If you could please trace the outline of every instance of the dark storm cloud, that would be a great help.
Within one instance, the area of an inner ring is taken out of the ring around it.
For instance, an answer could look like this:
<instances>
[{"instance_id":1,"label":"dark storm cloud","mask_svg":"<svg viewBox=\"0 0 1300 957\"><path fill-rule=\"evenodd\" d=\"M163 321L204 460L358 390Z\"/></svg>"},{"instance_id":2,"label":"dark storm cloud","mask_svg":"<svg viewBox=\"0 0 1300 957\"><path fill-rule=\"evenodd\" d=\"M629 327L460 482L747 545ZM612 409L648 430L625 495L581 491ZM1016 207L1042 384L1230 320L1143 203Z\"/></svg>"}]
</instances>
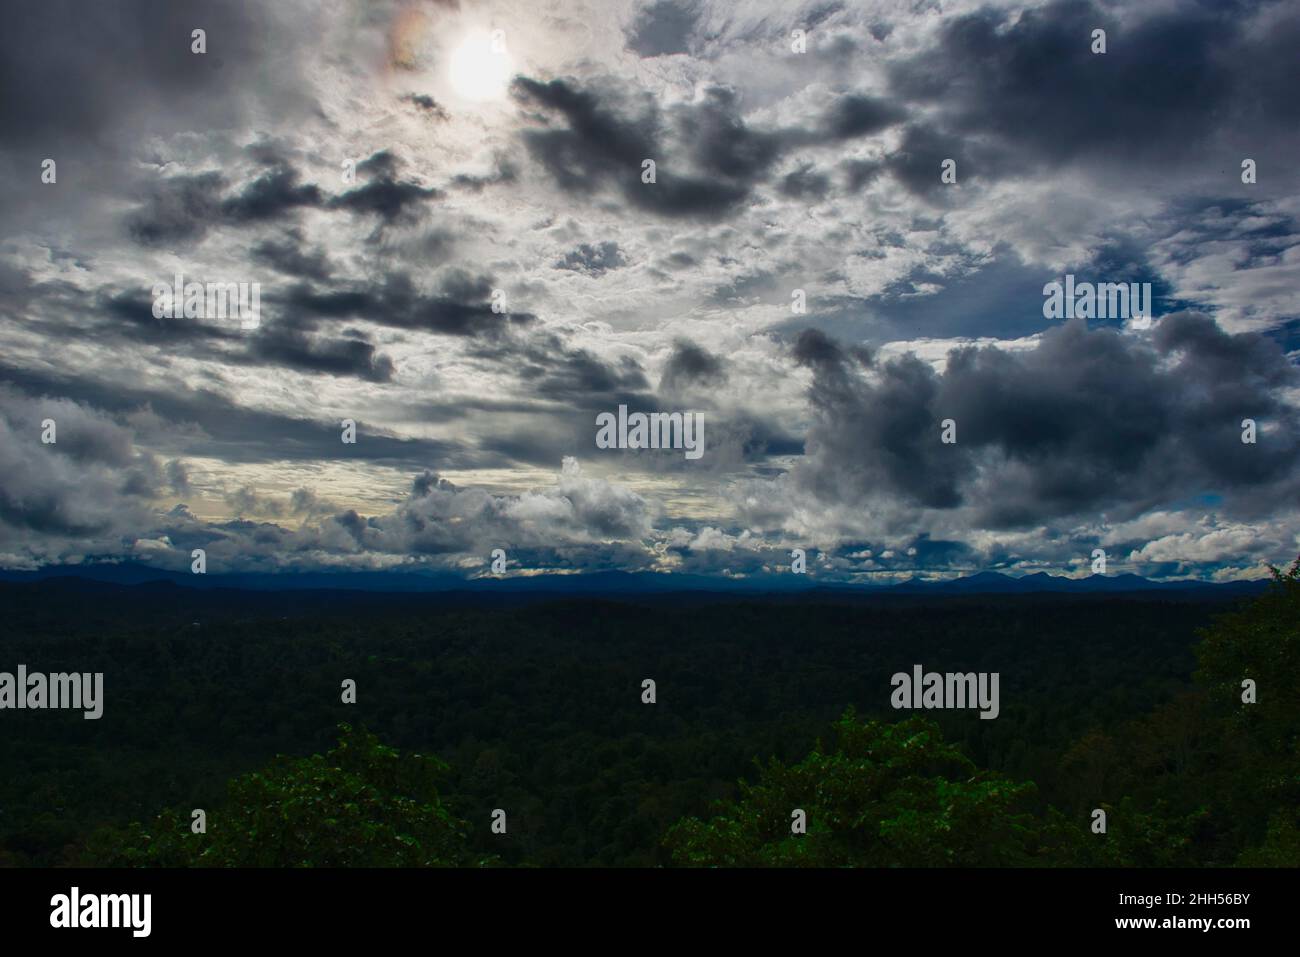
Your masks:
<instances>
[{"instance_id":1,"label":"dark storm cloud","mask_svg":"<svg viewBox=\"0 0 1300 957\"><path fill-rule=\"evenodd\" d=\"M253 338L250 350L251 357L272 364L281 365L304 372L356 377L375 382L388 382L393 378L394 368L391 359L379 353L371 342L357 337L325 339L294 332L273 330Z\"/></svg>"},{"instance_id":2,"label":"dark storm cloud","mask_svg":"<svg viewBox=\"0 0 1300 957\"><path fill-rule=\"evenodd\" d=\"M489 461L456 442L414 438L399 438L358 418L356 445L342 444L339 421L294 417L239 405L218 392L203 388L179 390L148 389L81 376L57 376L0 364L0 379L15 386L33 403L66 401L82 405L94 414L118 418L145 410L159 422L158 433L150 436L150 445L169 454L214 457L232 463L352 459L415 467L469 467ZM55 395L62 399L43 399Z\"/></svg>"},{"instance_id":3,"label":"dark storm cloud","mask_svg":"<svg viewBox=\"0 0 1300 957\"><path fill-rule=\"evenodd\" d=\"M594 413L616 410L620 404L648 412L658 407L643 367L630 355L608 360L584 348L571 346L552 332L536 332L529 334L472 342L466 357L489 368L495 375L508 374L525 394L525 404L516 410L534 413L516 428L499 428L481 440L481 449L524 463L553 467L558 455L588 455L594 448Z\"/></svg>"},{"instance_id":4,"label":"dark storm cloud","mask_svg":"<svg viewBox=\"0 0 1300 957\"><path fill-rule=\"evenodd\" d=\"M672 352L664 368L660 382L660 391L675 391L690 385L721 385L727 378L724 361L719 357L685 339L678 339L674 343Z\"/></svg>"},{"instance_id":5,"label":"dark storm cloud","mask_svg":"<svg viewBox=\"0 0 1300 957\"><path fill-rule=\"evenodd\" d=\"M548 170L563 191L590 197L593 186L617 188L632 206L668 217L718 216L743 200L749 191L743 185L716 181L678 171L666 161L667 151L661 148L658 110L649 105L640 117L624 113L589 90L580 89L573 81L555 80L543 83L521 76L512 84L515 97L525 104L562 116L567 126L524 130L522 135L529 153ZM658 165L655 184L642 183L643 160L653 159Z\"/></svg>"},{"instance_id":6,"label":"dark storm cloud","mask_svg":"<svg viewBox=\"0 0 1300 957\"><path fill-rule=\"evenodd\" d=\"M277 162L274 167L255 179L237 194L223 201L221 211L225 218L234 223L254 222L280 218L288 211L302 207L317 208L323 203L323 194L315 184L300 184L298 173L286 162Z\"/></svg>"},{"instance_id":7,"label":"dark storm cloud","mask_svg":"<svg viewBox=\"0 0 1300 957\"><path fill-rule=\"evenodd\" d=\"M209 322L194 318L155 319L151 297L144 289L101 292L89 326L83 318L73 325L61 324L62 332L77 334L83 341L91 339L115 345L143 343L166 347L169 355L183 354L200 359L245 365L282 366L303 372L356 377L375 382L390 382L394 372L393 362L359 332L346 333L340 339L312 333L286 322L266 322L253 331L245 330L233 323Z\"/></svg>"},{"instance_id":8,"label":"dark storm cloud","mask_svg":"<svg viewBox=\"0 0 1300 957\"><path fill-rule=\"evenodd\" d=\"M44 0L7 13L0 35L0 143L96 142L129 129L165 129L177 113L213 126L232 120L245 105L241 93L270 88L281 92L296 80L296 64L285 48L289 38L272 29L268 12L256 4L197 0L180 4L163 0L120 0L111 5L65 0ZM191 53L191 31L198 25L207 31L207 54Z\"/></svg>"},{"instance_id":9,"label":"dark storm cloud","mask_svg":"<svg viewBox=\"0 0 1300 957\"><path fill-rule=\"evenodd\" d=\"M402 101L411 103L426 115L435 120L442 121L449 119L449 115L443 106L431 97L425 94L408 93L400 97Z\"/></svg>"},{"instance_id":10,"label":"dark storm cloud","mask_svg":"<svg viewBox=\"0 0 1300 957\"><path fill-rule=\"evenodd\" d=\"M151 297L144 291L129 290L100 295L98 312L109 319L89 326L90 335L104 342L144 342L167 347L173 356L179 352L202 359L246 365L281 366L303 372L355 377L375 382L390 382L394 372L393 362L359 333L337 338L309 334L286 323L264 323L255 331L242 330L233 324L221 325L190 318L162 319L153 318ZM87 330L83 322L78 333L87 339Z\"/></svg>"},{"instance_id":11,"label":"dark storm cloud","mask_svg":"<svg viewBox=\"0 0 1300 957\"><path fill-rule=\"evenodd\" d=\"M407 278L399 275L375 290L313 294L307 286L296 289L289 299L300 311L284 316L267 317L255 332L232 325L195 319L156 319L149 290L109 288L94 294L94 307L86 315L84 291L61 283L36 284L15 273L12 291L17 298L15 314L34 312L51 335L75 335L83 343L94 341L114 346L145 343L166 348L168 357L180 355L234 365L279 366L302 372L354 377L378 383L391 381L395 371L392 361L358 331L347 330L338 338L315 330L318 316L335 320L375 317L382 323L456 335L491 335L510 326L522 326L532 319L527 315L499 316L490 312L488 280L457 273L448 274L440 296L418 296ZM86 383L88 399L116 410L151 403L155 411L169 408L188 415L185 404L125 391L123 403L113 401L113 385ZM79 388L71 379L58 386L36 376L43 391ZM7 376L20 376L15 368Z\"/></svg>"},{"instance_id":12,"label":"dark storm cloud","mask_svg":"<svg viewBox=\"0 0 1300 957\"><path fill-rule=\"evenodd\" d=\"M267 265L283 274L303 279L325 280L331 275L332 268L327 256L322 249L309 250L305 248L304 236L299 229L286 230L281 240L268 239L256 244L251 251L253 260Z\"/></svg>"},{"instance_id":13,"label":"dark storm cloud","mask_svg":"<svg viewBox=\"0 0 1300 957\"><path fill-rule=\"evenodd\" d=\"M571 348L555 335L547 333L505 343L499 351L486 344L473 353L482 358L490 358L511 369L541 399L564 402L582 409L604 409L631 402L642 403L649 401L649 383L640 364L627 355L610 362L583 348Z\"/></svg>"},{"instance_id":14,"label":"dark storm cloud","mask_svg":"<svg viewBox=\"0 0 1300 957\"><path fill-rule=\"evenodd\" d=\"M824 174L817 172L811 164L802 164L799 168L785 175L782 180L779 188L783 194L795 199L823 199L830 190L830 178Z\"/></svg>"},{"instance_id":15,"label":"dark storm cloud","mask_svg":"<svg viewBox=\"0 0 1300 957\"><path fill-rule=\"evenodd\" d=\"M200 239L219 219L221 208L220 195L226 185L223 177L214 171L204 173L176 175L160 180L151 186L148 196L137 211L128 218L127 225L130 235L143 245L164 245L176 242Z\"/></svg>"},{"instance_id":16,"label":"dark storm cloud","mask_svg":"<svg viewBox=\"0 0 1300 957\"><path fill-rule=\"evenodd\" d=\"M212 340L234 341L239 338L238 330L209 324L199 319L162 319L154 317L152 291L145 289L102 291L97 297L97 308L92 314L92 319L97 320L100 314L109 321L94 321L88 330L84 319L80 324L83 336L87 331L101 339L145 342L175 346L186 344L197 345Z\"/></svg>"},{"instance_id":17,"label":"dark storm cloud","mask_svg":"<svg viewBox=\"0 0 1300 957\"><path fill-rule=\"evenodd\" d=\"M515 376L535 400L528 423L512 430L502 429L483 439L481 449L537 466L553 465L556 455L627 457L637 469L659 472L706 468L723 472L744 462L757 462L773 455L800 455L803 441L765 417L738 409L716 410L713 394L728 381L727 361L686 340L677 340L667 362L657 391L653 391L641 365L630 355L608 360L582 348L573 348L551 333L542 333L495 342L476 343L469 354ZM594 452L595 414L615 411L624 404L630 413L682 410L708 411L708 462L693 464L671 449L656 453L610 450Z\"/></svg>"},{"instance_id":18,"label":"dark storm cloud","mask_svg":"<svg viewBox=\"0 0 1300 957\"><path fill-rule=\"evenodd\" d=\"M769 417L741 411L732 413L713 412L708 416L710 465L727 468L741 462L761 462L771 456L799 456L804 454L805 448L803 439L786 431Z\"/></svg>"},{"instance_id":19,"label":"dark storm cloud","mask_svg":"<svg viewBox=\"0 0 1300 957\"><path fill-rule=\"evenodd\" d=\"M410 220L418 216L423 203L442 196L441 190L431 187L422 187L413 182L404 182L397 179L399 164L395 156L386 151L380 151L357 165L357 173L372 176L368 182L329 201L329 207L345 209L355 213L375 214L386 224Z\"/></svg>"},{"instance_id":20,"label":"dark storm cloud","mask_svg":"<svg viewBox=\"0 0 1300 957\"><path fill-rule=\"evenodd\" d=\"M608 363L581 349L567 353L548 368L541 369L541 375L535 382L537 394L546 398L567 400L576 404L591 406L600 403L603 398L621 401L631 397L636 391L648 388L648 383L639 365L631 357L623 357L615 363Z\"/></svg>"},{"instance_id":21,"label":"dark storm cloud","mask_svg":"<svg viewBox=\"0 0 1300 957\"><path fill-rule=\"evenodd\" d=\"M698 103L677 106L666 116L650 101L643 101L639 109L607 90L582 87L569 78L542 82L519 76L511 89L519 103L542 111L534 117L544 125L521 133L528 151L567 193L590 197L593 186L616 188L631 206L667 217L717 219L735 210L749 198L754 187L768 179L780 158L801 147L831 144L877 132L900 120L903 112L867 96L840 96L810 128L756 129L743 120L738 92L727 86L708 87ZM642 164L647 158L656 161L656 183L642 182ZM564 120L564 126L550 125L556 114Z\"/></svg>"},{"instance_id":22,"label":"dark storm cloud","mask_svg":"<svg viewBox=\"0 0 1300 957\"><path fill-rule=\"evenodd\" d=\"M627 47L643 57L650 57L688 52L689 40L697 25L700 15L699 4L688 0L655 0L640 7L626 32Z\"/></svg>"},{"instance_id":23,"label":"dark storm cloud","mask_svg":"<svg viewBox=\"0 0 1300 957\"><path fill-rule=\"evenodd\" d=\"M841 167L845 174L846 188L848 192L857 192L874 181L884 170L884 164L877 161L852 159L844 162Z\"/></svg>"},{"instance_id":24,"label":"dark storm cloud","mask_svg":"<svg viewBox=\"0 0 1300 957\"><path fill-rule=\"evenodd\" d=\"M102 413L65 398L35 398L9 386L0 387L0 484L0 542L8 543L10 529L47 535L95 535L142 517L137 500L152 495L164 482L164 469L152 455L134 448L130 431ZM56 440L48 445L41 440L46 421L52 421Z\"/></svg>"},{"instance_id":25,"label":"dark storm cloud","mask_svg":"<svg viewBox=\"0 0 1300 957\"><path fill-rule=\"evenodd\" d=\"M12 315L27 315L49 335L75 335L83 342L91 340L113 347L143 343L164 347L172 354L243 365L282 366L304 372L355 377L375 382L391 382L395 370L391 360L356 332L337 338L318 328L322 322L362 319L400 328L458 336L490 336L529 324L535 318L529 313L493 313L491 279L454 269L445 272L433 292L420 292L406 273L391 271L372 282L330 283L325 278L332 270L323 250L306 248L302 231L294 228L254 245L251 258L315 284L300 283L282 291L266 290L262 325L253 333L227 321L195 318L155 318L151 284L131 289L113 285L90 291L59 281L38 283L24 270L8 269L0 276L0 296ZM208 203L205 208L216 212L221 204ZM157 277L169 287L173 276ZM175 230L156 228L155 235ZM94 306L84 308L88 296Z\"/></svg>"},{"instance_id":26,"label":"dark storm cloud","mask_svg":"<svg viewBox=\"0 0 1300 957\"><path fill-rule=\"evenodd\" d=\"M0 214L13 229L78 231L88 213L112 200L139 198L140 161L161 167L165 160L152 152L152 144L191 131L232 131L244 128L254 116L271 115L286 129L310 115L314 105L299 66L319 11L303 8L290 22L271 8L251 2L126 0L111 5L52 0L7 10L0 33ZM158 217L140 222L140 241L151 243L196 239L204 231L195 215L163 208ZM46 157L57 162L57 188L29 188ZM207 53L192 53L191 31L200 26L207 32ZM196 183L196 192L177 201L204 205L203 184Z\"/></svg>"},{"instance_id":27,"label":"dark storm cloud","mask_svg":"<svg viewBox=\"0 0 1300 957\"><path fill-rule=\"evenodd\" d=\"M840 365L844 360L845 354L838 344L821 331L816 329L806 329L799 334L792 348L792 357L800 364L818 367L820 374L824 377L839 376L842 372Z\"/></svg>"},{"instance_id":28,"label":"dark storm cloud","mask_svg":"<svg viewBox=\"0 0 1300 957\"><path fill-rule=\"evenodd\" d=\"M222 359L229 346L241 338L237 324L211 324L201 319L176 319L154 318L152 286L121 287L115 284L95 289L86 289L62 280L37 282L26 271L16 270L11 273L12 283L0 291L0 310L23 321L51 342L74 340L86 347L92 343L110 348L133 347L143 343L210 359ZM165 277L165 284L170 285L173 277Z\"/></svg>"},{"instance_id":29,"label":"dark storm cloud","mask_svg":"<svg viewBox=\"0 0 1300 957\"><path fill-rule=\"evenodd\" d=\"M437 295L421 293L407 273L393 271L374 283L340 284L323 290L304 284L293 287L282 300L287 313L280 320L291 328L312 328L322 319L362 319L398 328L465 337L492 336L530 324L536 317L528 313L492 312L493 283L490 278L455 269L444 274Z\"/></svg>"},{"instance_id":30,"label":"dark storm cloud","mask_svg":"<svg viewBox=\"0 0 1300 957\"><path fill-rule=\"evenodd\" d=\"M891 89L908 100L933 104L956 133L992 136L1039 161L1055 162L1086 157L1125 160L1158 158L1195 166L1206 148L1225 144L1235 153L1250 144L1245 156L1263 151L1282 159L1270 144L1295 141L1300 107L1288 91L1300 86L1300 62L1292 53L1300 41L1300 11L1274 18L1275 5L1183 3L1146 12L1139 7L1117 20L1108 8L1062 0L1014 14L989 7L944 23L938 44L891 68ZM1107 53L1091 53L1092 29L1107 29ZM1271 13L1266 30L1251 15L1261 11Z\"/></svg>"},{"instance_id":31,"label":"dark storm cloud","mask_svg":"<svg viewBox=\"0 0 1300 957\"><path fill-rule=\"evenodd\" d=\"M127 218L127 227L131 237L143 245L160 246L200 239L211 229L224 225L234 226L281 219L300 208L320 208L325 198L317 185L299 183L299 174L286 162L281 161L230 195L222 196L228 185L224 177L216 172L177 175L161 179L152 184L139 208Z\"/></svg>"},{"instance_id":32,"label":"dark storm cloud","mask_svg":"<svg viewBox=\"0 0 1300 957\"><path fill-rule=\"evenodd\" d=\"M700 103L679 111L676 118L682 140L690 145L696 163L701 170L715 176L732 178L747 184L764 177L788 145L780 133L753 129L745 123L739 112L740 103L737 91L728 87L710 87Z\"/></svg>"},{"instance_id":33,"label":"dark storm cloud","mask_svg":"<svg viewBox=\"0 0 1300 957\"><path fill-rule=\"evenodd\" d=\"M619 269L627 263L617 242L608 241L597 244L582 243L575 249L565 254L554 268L584 273L593 276L598 276L612 269Z\"/></svg>"},{"instance_id":34,"label":"dark storm cloud","mask_svg":"<svg viewBox=\"0 0 1300 957\"><path fill-rule=\"evenodd\" d=\"M808 435L809 460L795 469L799 481L817 496L850 505L882 494L932 508L975 507L984 527L1015 527L1100 509L1126 515L1211 489L1225 496L1235 508L1263 513L1300 493L1300 416L1276 396L1282 386L1297 384L1298 374L1271 340L1254 334L1228 335L1202 314L1181 313L1163 318L1149 341L1074 322L1049 330L1031 352L969 347L953 351L942 375L912 355L875 365L871 377L856 370L841 349L819 332L807 331L796 344L795 356L816 371L810 398L818 416ZM1241 443L1242 419L1256 418L1262 429L1258 445ZM956 421L957 444L941 443L941 420Z\"/></svg>"},{"instance_id":35,"label":"dark storm cloud","mask_svg":"<svg viewBox=\"0 0 1300 957\"><path fill-rule=\"evenodd\" d=\"M898 148L884 159L885 168L912 194L931 198L946 195L950 184L943 183L941 174L945 160L953 159L958 183L1010 175L1019 164L1008 163L1001 155L995 156L987 149L960 136L947 133L928 125L912 125L905 130Z\"/></svg>"},{"instance_id":36,"label":"dark storm cloud","mask_svg":"<svg viewBox=\"0 0 1300 957\"><path fill-rule=\"evenodd\" d=\"M834 102L822 120L822 129L825 136L835 140L846 140L879 132L903 120L907 114L900 106L879 98L860 94L849 94L840 97Z\"/></svg>"},{"instance_id":37,"label":"dark storm cloud","mask_svg":"<svg viewBox=\"0 0 1300 957\"><path fill-rule=\"evenodd\" d=\"M222 226L240 226L286 219L300 209L328 209L378 217L385 225L417 219L423 204L443 195L438 189L398 179L399 161L385 150L356 165L358 174L371 176L367 183L330 198L315 184L301 182L301 176L286 159L260 146L250 150L266 169L227 195L230 183L218 172L173 175L151 183L141 204L126 220L129 233L140 244L158 246L201 239L209 230Z\"/></svg>"}]
</instances>

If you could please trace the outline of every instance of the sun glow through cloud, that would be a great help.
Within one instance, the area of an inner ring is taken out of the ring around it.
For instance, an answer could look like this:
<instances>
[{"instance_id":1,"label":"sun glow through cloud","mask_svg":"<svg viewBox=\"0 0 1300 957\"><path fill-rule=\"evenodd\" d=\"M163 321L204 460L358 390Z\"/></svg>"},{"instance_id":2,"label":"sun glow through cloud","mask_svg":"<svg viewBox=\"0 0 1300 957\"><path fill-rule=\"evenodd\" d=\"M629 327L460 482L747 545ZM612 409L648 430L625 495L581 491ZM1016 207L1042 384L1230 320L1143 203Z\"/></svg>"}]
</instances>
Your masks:
<instances>
[{"instance_id":1,"label":"sun glow through cloud","mask_svg":"<svg viewBox=\"0 0 1300 957\"><path fill-rule=\"evenodd\" d=\"M477 102L499 100L505 96L513 69L513 61L499 32L494 34L485 30L476 30L467 35L454 49L449 59L448 74L452 88L461 99Z\"/></svg>"}]
</instances>

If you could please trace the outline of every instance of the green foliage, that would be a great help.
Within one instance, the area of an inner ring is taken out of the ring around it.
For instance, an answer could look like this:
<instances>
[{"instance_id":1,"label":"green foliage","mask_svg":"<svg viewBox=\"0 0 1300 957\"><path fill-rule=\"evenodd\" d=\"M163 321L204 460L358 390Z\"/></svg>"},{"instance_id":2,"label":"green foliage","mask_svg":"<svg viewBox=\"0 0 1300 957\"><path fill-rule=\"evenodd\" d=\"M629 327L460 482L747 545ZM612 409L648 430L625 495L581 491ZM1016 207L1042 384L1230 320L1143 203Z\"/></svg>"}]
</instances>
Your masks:
<instances>
[{"instance_id":1,"label":"green foliage","mask_svg":"<svg viewBox=\"0 0 1300 957\"><path fill-rule=\"evenodd\" d=\"M1300 561L1298 557L1286 571L1271 567L1273 581L1269 590L1255 601L1221 617L1201 633L1196 679L1207 688L1211 718L1220 741L1209 781L1219 799L1235 839L1231 845L1252 844L1242 852L1239 861L1257 866L1300 866L1295 824L1300 815ZM1257 702L1242 702L1242 680L1251 678L1256 684ZM1268 820L1267 833L1261 835L1264 820Z\"/></svg>"},{"instance_id":2,"label":"green foliage","mask_svg":"<svg viewBox=\"0 0 1300 957\"><path fill-rule=\"evenodd\" d=\"M850 709L835 726L837 744L833 751L816 750L792 767L771 759L756 784L742 784L740 800L722 803L710 822L691 819L674 826L666 840L676 863L687 865L745 866L1001 866L1032 863L1038 839L1036 819L1027 810L1037 791L1032 783L1013 783L992 772L981 772L955 748L945 743L936 724L916 717L892 725L876 721L859 722ZM807 834L792 834L791 813L797 807L807 812Z\"/></svg>"},{"instance_id":3,"label":"green foliage","mask_svg":"<svg viewBox=\"0 0 1300 957\"><path fill-rule=\"evenodd\" d=\"M1238 862L1242 867L1300 867L1300 817L1293 809L1289 812L1278 812L1272 817L1264 842L1257 847L1250 848L1243 852Z\"/></svg>"},{"instance_id":4,"label":"green foliage","mask_svg":"<svg viewBox=\"0 0 1300 957\"><path fill-rule=\"evenodd\" d=\"M686 819L671 828L665 841L676 864L696 866L998 866L1032 864L1108 867L1165 867L1207 864L1251 841L1269 806L1275 807L1262 843L1239 852L1237 862L1247 866L1295 866L1300 863L1300 766L1296 761L1300 707L1300 561L1284 573L1273 568L1273 586L1263 596L1215 620L1196 649L1202 691L1182 692L1114 735L1093 728L1065 753L1059 765L1078 790L1067 812L1048 806L1041 818L1032 813L1035 786L980 771L954 747L943 742L936 724L916 718L892 725L856 721L851 711L836 726L838 746L828 753L819 747L794 766L771 760L753 784L741 782L739 800L720 802L711 820ZM1254 678L1260 689L1259 704L1241 703L1241 679ZM789 815L795 807L808 811L807 835L792 834ZM1093 808L1107 812L1106 834L1091 831Z\"/></svg>"},{"instance_id":5,"label":"green foliage","mask_svg":"<svg viewBox=\"0 0 1300 957\"><path fill-rule=\"evenodd\" d=\"M1220 618L1202 633L1202 641L1196 651L1199 667L1196 679L1207 687L1217 711L1227 716L1232 729L1249 737L1264 753L1294 756L1300 729L1300 557L1284 572L1272 566L1273 586L1255 601ZM1242 705L1242 680L1253 679L1258 687L1257 704Z\"/></svg>"},{"instance_id":6,"label":"green foliage","mask_svg":"<svg viewBox=\"0 0 1300 957\"><path fill-rule=\"evenodd\" d=\"M148 828L136 823L123 832L103 832L91 841L91 855L102 865L248 867L341 867L460 866L480 863L466 850L466 823L453 817L439 801L436 783L447 767L435 758L401 753L380 743L374 735L343 724L337 746L326 754L294 759L281 757L265 770L244 775L230 782L228 802L209 816L207 834L191 834L189 816L167 809Z\"/></svg>"},{"instance_id":7,"label":"green foliage","mask_svg":"<svg viewBox=\"0 0 1300 957\"><path fill-rule=\"evenodd\" d=\"M1125 794L1116 805L1103 802L1097 806L1106 813L1107 829L1104 834L1093 833L1091 812L1067 817L1055 808L1049 808L1043 832L1044 858L1054 865L1072 867L1166 867L1193 866L1197 863L1195 841L1196 831L1209 813L1202 809L1183 814L1174 812L1164 801L1158 801L1148 810L1132 797Z\"/></svg>"},{"instance_id":8,"label":"green foliage","mask_svg":"<svg viewBox=\"0 0 1300 957\"><path fill-rule=\"evenodd\" d=\"M1088 599L983 596L934 602L803 600L682 601L669 607L589 599L514 607L462 607L417 596L210 594L181 589L106 591L88 603L75 588L0 586L0 656L54 670L104 671L112 676L108 722L29 711L8 712L0 748L0 865L112 864L198 866L473 865L490 861L541 866L695 864L852 865L1297 866L1300 792L1297 638L1299 561L1264 594L1196 633L1224 603L1147 595ZM980 721L969 712L929 712L927 721L896 723L885 693L898 660L942 663L947 670L999 670L1006 693L998 720ZM374 730L401 754L362 732L346 732L338 748L307 758L272 758L323 751L321 735L343 715ZM828 747L808 745L850 704L871 722L841 718ZM510 835L490 835L485 824L493 806L510 809ZM363 692L356 706L339 703L339 675L356 678ZM650 674L660 682L659 704L639 704L640 680ZM208 809L208 835L190 834L189 808ZM1240 703L1242 677L1259 682L1259 704ZM808 834L790 835L790 811L808 812ZM1108 834L1091 834L1090 812L1108 809ZM451 767L410 752L443 755Z\"/></svg>"}]
</instances>

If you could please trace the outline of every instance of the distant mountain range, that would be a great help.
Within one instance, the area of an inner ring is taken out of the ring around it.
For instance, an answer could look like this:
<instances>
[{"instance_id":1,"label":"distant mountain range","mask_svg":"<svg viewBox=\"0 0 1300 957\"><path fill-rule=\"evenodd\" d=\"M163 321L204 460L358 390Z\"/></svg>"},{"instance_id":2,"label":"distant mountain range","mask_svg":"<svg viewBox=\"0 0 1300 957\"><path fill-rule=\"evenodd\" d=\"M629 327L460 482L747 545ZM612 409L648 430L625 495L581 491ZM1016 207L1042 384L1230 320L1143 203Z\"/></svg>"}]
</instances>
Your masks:
<instances>
[{"instance_id":1,"label":"distant mountain range","mask_svg":"<svg viewBox=\"0 0 1300 957\"><path fill-rule=\"evenodd\" d=\"M203 576L157 569L138 563L51 566L34 572L0 570L0 582L30 582L69 578L124 585L164 582L199 589L290 590L337 590L379 592L450 592L576 595L628 595L682 591L749 594L764 593L897 594L927 596L982 594L1176 592L1206 591L1224 594L1252 594L1263 590L1268 582L1259 580L1212 583L1195 580L1156 581L1131 574L1074 578L1038 573L1017 577L991 571L939 582L915 578L899 583L871 585L822 582L813 577L785 574L736 579L680 574L606 572L467 580L457 575L413 572L329 572L208 574Z\"/></svg>"}]
</instances>

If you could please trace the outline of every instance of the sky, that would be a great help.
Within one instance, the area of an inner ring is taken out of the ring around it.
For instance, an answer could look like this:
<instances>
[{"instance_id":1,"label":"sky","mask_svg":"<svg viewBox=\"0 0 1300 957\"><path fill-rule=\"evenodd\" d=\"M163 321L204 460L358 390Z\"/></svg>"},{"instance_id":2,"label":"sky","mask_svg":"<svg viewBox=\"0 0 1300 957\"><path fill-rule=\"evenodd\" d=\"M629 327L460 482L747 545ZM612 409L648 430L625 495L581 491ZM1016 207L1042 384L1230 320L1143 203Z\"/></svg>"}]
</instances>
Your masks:
<instances>
[{"instance_id":1,"label":"sky","mask_svg":"<svg viewBox=\"0 0 1300 957\"><path fill-rule=\"evenodd\" d=\"M1214 580L1260 577L1300 551L1300 5L1233 2L650 2L207 2L25 0L6 10L0 54L0 569L131 561L184 572L202 548L209 573L390 570L491 577L493 550L505 551L508 576L621 570L747 578L790 573L794 549L804 550L810 580L875 583L993 571L1088 576L1101 549L1108 573ZM1047 318L1044 287L1070 274L1078 282L1150 283L1152 317ZM704 451L598 446L597 418L620 411L698 416ZM257 284L257 316L158 316L159 291L183 282Z\"/></svg>"}]
</instances>

